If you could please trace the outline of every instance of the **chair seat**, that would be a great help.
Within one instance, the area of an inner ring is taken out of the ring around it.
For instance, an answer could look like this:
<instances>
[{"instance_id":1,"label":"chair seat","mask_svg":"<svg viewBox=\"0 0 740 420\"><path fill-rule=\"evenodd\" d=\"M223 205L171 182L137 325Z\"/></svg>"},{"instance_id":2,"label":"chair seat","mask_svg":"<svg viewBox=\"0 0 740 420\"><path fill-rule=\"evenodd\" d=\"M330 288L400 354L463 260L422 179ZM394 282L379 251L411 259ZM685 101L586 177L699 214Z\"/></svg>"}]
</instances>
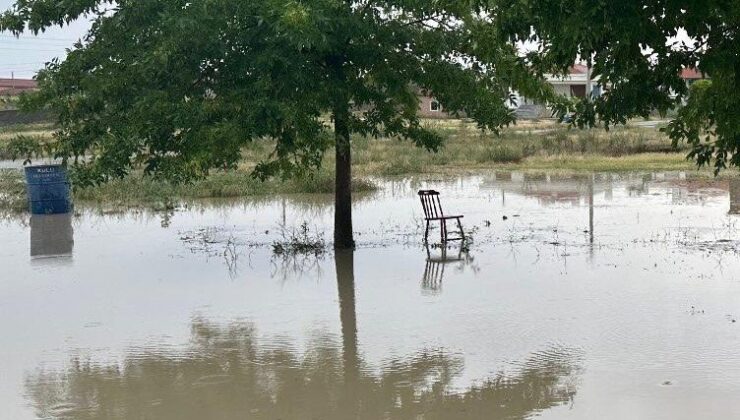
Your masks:
<instances>
[{"instance_id":1,"label":"chair seat","mask_svg":"<svg viewBox=\"0 0 740 420\"><path fill-rule=\"evenodd\" d=\"M458 219L463 218L465 217L461 215L458 215L454 216L444 216L428 218L424 218L427 220L443 220Z\"/></svg>"}]
</instances>

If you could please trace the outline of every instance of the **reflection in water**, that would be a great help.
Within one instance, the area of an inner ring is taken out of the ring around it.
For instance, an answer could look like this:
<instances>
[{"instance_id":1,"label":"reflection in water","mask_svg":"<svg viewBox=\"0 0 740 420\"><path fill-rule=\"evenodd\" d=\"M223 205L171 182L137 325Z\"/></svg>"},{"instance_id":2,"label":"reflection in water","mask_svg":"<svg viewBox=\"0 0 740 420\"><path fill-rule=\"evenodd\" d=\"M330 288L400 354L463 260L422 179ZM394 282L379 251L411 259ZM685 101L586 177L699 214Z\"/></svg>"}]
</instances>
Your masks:
<instances>
[{"instance_id":1,"label":"reflection in water","mask_svg":"<svg viewBox=\"0 0 740 420\"><path fill-rule=\"evenodd\" d=\"M426 250L427 258L421 284L423 294L436 295L441 293L445 274L445 270L447 266L453 266L458 271L462 271L467 268L471 268L473 272L478 272L479 268L475 262L475 258L471 254L468 249L468 244L460 243L456 251L449 253L450 250L454 250L454 246L446 245L439 246L439 245L430 246L426 245Z\"/></svg>"},{"instance_id":2,"label":"reflection in water","mask_svg":"<svg viewBox=\"0 0 740 420\"><path fill-rule=\"evenodd\" d=\"M39 417L86 419L115 418L198 419L225 418L308 419L388 418L415 419L422 415L427 419L525 418L540 410L571 403L575 395L574 358L570 351L561 349L545 352L548 358L534 358L523 363L519 372L512 376L497 375L458 394L450 392L450 383L463 371L463 359L443 351L422 351L407 358L393 360L376 376L362 369L359 358L352 366L343 365L353 357L340 356L330 336L316 336L303 356L288 346L260 343L255 329L251 325L235 324L222 328L196 319L192 326L192 347L179 353L133 350L121 365L99 365L83 358L75 358L65 372L41 371L27 377L26 389Z\"/></svg>"},{"instance_id":3,"label":"reflection in water","mask_svg":"<svg viewBox=\"0 0 740 420\"><path fill-rule=\"evenodd\" d=\"M448 247L444 245L434 248L440 250L439 255L433 255L431 249L427 244L426 248L427 256L425 268L422 280L422 290L431 294L437 294L441 292L445 269L446 265L464 261L463 254L463 248L461 244L457 253L452 255L448 255Z\"/></svg>"},{"instance_id":4,"label":"reflection in water","mask_svg":"<svg viewBox=\"0 0 740 420\"><path fill-rule=\"evenodd\" d=\"M499 173L483 178L480 187L484 189L501 191L503 201L509 195L518 195L535 198L543 206L568 204L579 205L581 200L591 195L602 195L607 202L613 200L615 187L626 189L630 197L638 197L655 194L659 190L670 196L674 204L702 203L711 197L718 197L726 194L726 189L722 184L700 179L690 179L683 172L669 173L623 174L616 173L602 174L575 174L571 175L555 174L531 174L514 172L512 173Z\"/></svg>"},{"instance_id":5,"label":"reflection in water","mask_svg":"<svg viewBox=\"0 0 740 420\"><path fill-rule=\"evenodd\" d=\"M730 198L730 207L729 214L740 214L740 179L731 179L729 188Z\"/></svg>"},{"instance_id":6,"label":"reflection in water","mask_svg":"<svg viewBox=\"0 0 740 420\"><path fill-rule=\"evenodd\" d=\"M63 257L71 257L73 252L74 242L74 234L72 226L72 213L67 214L47 215L32 215L30 219L30 256L36 258Z\"/></svg>"},{"instance_id":7,"label":"reflection in water","mask_svg":"<svg viewBox=\"0 0 740 420\"><path fill-rule=\"evenodd\" d=\"M347 385L346 391L351 392L353 386L359 377L359 359L357 345L357 328L355 300L354 257L354 252L350 250L336 250L335 261L340 309L340 315L343 345L343 368L345 384Z\"/></svg>"},{"instance_id":8,"label":"reflection in water","mask_svg":"<svg viewBox=\"0 0 740 420\"><path fill-rule=\"evenodd\" d=\"M594 179L593 174L590 179L589 186L588 200L589 208L589 242L591 246L591 252L593 252L594 236Z\"/></svg>"},{"instance_id":9,"label":"reflection in water","mask_svg":"<svg viewBox=\"0 0 740 420\"><path fill-rule=\"evenodd\" d=\"M336 263L342 335L341 349L331 334L316 334L303 353L283 341L272 342L261 338L251 324L239 322L222 327L197 318L192 322L190 346L180 351L150 345L131 350L121 364L101 365L83 357L74 357L66 371L40 371L26 377L26 392L40 418L57 417L80 419L116 418L194 419L230 418L279 419L397 419L434 419L527 418L542 410L573 402L580 352L558 347L536 354L518 366L514 374L493 376L457 394L452 382L463 373L464 358L442 350L424 350L404 358L389 360L380 371L369 369L358 351L353 260L353 251L337 252Z\"/></svg>"}]
</instances>

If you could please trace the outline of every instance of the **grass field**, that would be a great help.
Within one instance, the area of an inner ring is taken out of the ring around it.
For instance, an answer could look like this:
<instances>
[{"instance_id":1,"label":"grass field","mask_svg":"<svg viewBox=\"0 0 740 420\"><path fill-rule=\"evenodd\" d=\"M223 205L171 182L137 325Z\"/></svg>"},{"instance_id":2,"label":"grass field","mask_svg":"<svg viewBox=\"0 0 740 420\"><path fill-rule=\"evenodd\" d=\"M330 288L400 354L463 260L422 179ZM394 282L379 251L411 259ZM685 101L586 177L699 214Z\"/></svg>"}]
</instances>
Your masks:
<instances>
[{"instance_id":1,"label":"grass field","mask_svg":"<svg viewBox=\"0 0 740 420\"><path fill-rule=\"evenodd\" d=\"M500 136L480 132L471 124L443 122L435 122L434 128L446 137L445 147L436 154L418 150L411 143L390 139L371 140L356 139L354 145L354 162L359 172L393 175L398 174L448 171L458 169L499 169L506 168L516 170L539 169L570 169L576 171L612 171L664 169L693 169L693 164L684 159L689 150L672 148L669 139L655 128L619 128L611 130L571 130L551 122L536 124L530 123L503 130Z\"/></svg>"},{"instance_id":2,"label":"grass field","mask_svg":"<svg viewBox=\"0 0 740 420\"><path fill-rule=\"evenodd\" d=\"M405 141L390 138L368 139L359 137L353 138L353 159L356 191L367 191L376 188L366 177L377 175L387 176L432 173L455 173L488 170L525 170L571 172L647 171L654 170L696 170L694 164L686 160L687 148L674 149L668 138L655 127L626 126L606 131L602 129L584 130L570 129L554 121L525 121L503 130L499 136L479 131L473 123L457 120L427 121L428 126L441 134L446 140L443 148L437 153L426 152ZM101 186L75 190L75 199L100 203L110 207L145 206L164 209L180 199L249 196L276 193L331 193L333 189L333 153L326 154L322 170L310 177L294 180L271 180L263 183L251 177L251 171L256 163L268 158L274 144L266 139L248 144L243 150L243 159L236 171L216 172L204 179L188 185L175 185L134 174L124 179ZM53 142L49 124L0 128L0 159L19 158L13 139L20 134L26 139L35 138L43 142ZM25 209L25 192L19 171L1 171L0 176L0 208L20 210ZM698 174L710 176L710 170L701 170Z\"/></svg>"},{"instance_id":3,"label":"grass field","mask_svg":"<svg viewBox=\"0 0 740 420\"><path fill-rule=\"evenodd\" d=\"M277 194L313 193L324 194L333 192L334 188L333 174L327 171L321 171L309 177L287 180L274 179L262 182L252 177L250 173L245 171L217 172L216 174L189 184L173 184L134 174L122 180L115 180L101 186L76 189L74 193L74 199L79 202L87 202L107 210L113 211L136 207L145 207L157 210L167 210L173 208L182 199L228 198ZM0 170L0 210L25 211L27 207L27 199L22 172L15 170ZM376 189L375 184L362 178L353 180L353 191L358 192L370 192Z\"/></svg>"},{"instance_id":4,"label":"grass field","mask_svg":"<svg viewBox=\"0 0 740 420\"><path fill-rule=\"evenodd\" d=\"M53 143L53 126L50 124L30 124L26 125L15 125L4 127L0 127L0 160L23 160L28 156L35 158L42 158L44 149L43 145Z\"/></svg>"}]
</instances>

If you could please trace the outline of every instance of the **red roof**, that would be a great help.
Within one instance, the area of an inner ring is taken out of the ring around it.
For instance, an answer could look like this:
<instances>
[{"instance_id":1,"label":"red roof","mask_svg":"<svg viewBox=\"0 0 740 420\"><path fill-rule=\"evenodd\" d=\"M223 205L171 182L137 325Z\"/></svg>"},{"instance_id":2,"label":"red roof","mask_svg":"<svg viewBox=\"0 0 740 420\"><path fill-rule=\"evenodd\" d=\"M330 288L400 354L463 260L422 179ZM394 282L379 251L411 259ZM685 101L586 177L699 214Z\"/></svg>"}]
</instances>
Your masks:
<instances>
[{"instance_id":1,"label":"red roof","mask_svg":"<svg viewBox=\"0 0 740 420\"><path fill-rule=\"evenodd\" d=\"M20 79L0 78L0 91L11 90L15 90L20 91L37 89L38 87L37 81L30 79Z\"/></svg>"},{"instance_id":2,"label":"red roof","mask_svg":"<svg viewBox=\"0 0 740 420\"><path fill-rule=\"evenodd\" d=\"M696 68L686 68L681 71L680 76L683 79L706 79L705 75ZM587 74L588 70L587 66L582 64L574 64L569 71L570 74Z\"/></svg>"},{"instance_id":3,"label":"red roof","mask_svg":"<svg viewBox=\"0 0 740 420\"><path fill-rule=\"evenodd\" d=\"M587 74L588 70L588 66L581 64L575 64L569 69L570 74Z\"/></svg>"},{"instance_id":4,"label":"red roof","mask_svg":"<svg viewBox=\"0 0 740 420\"><path fill-rule=\"evenodd\" d=\"M703 74L698 69L694 68L686 68L681 71L680 76L683 79L703 79L705 78Z\"/></svg>"}]
</instances>

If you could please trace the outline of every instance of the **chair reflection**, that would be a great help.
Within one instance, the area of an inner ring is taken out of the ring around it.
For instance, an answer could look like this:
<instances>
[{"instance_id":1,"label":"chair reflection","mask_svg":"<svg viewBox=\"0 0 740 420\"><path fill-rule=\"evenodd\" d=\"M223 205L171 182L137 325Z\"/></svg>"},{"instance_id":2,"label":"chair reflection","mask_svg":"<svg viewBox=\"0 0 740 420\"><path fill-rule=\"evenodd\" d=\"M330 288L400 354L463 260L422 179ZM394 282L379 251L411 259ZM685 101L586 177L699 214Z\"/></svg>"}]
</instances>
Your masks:
<instances>
[{"instance_id":1,"label":"chair reflection","mask_svg":"<svg viewBox=\"0 0 740 420\"><path fill-rule=\"evenodd\" d=\"M426 245L427 259L422 281L422 290L427 293L432 294L436 294L441 293L445 270L445 267L450 264L464 261L463 254L463 247L459 246L456 254L449 255L447 246L443 244L432 248L439 250L439 254L433 253L431 247Z\"/></svg>"},{"instance_id":2,"label":"chair reflection","mask_svg":"<svg viewBox=\"0 0 740 420\"><path fill-rule=\"evenodd\" d=\"M30 255L33 259L56 258L71 258L73 253L74 243L74 231L72 225L72 214L60 214L56 215L32 215L30 221Z\"/></svg>"}]
</instances>

